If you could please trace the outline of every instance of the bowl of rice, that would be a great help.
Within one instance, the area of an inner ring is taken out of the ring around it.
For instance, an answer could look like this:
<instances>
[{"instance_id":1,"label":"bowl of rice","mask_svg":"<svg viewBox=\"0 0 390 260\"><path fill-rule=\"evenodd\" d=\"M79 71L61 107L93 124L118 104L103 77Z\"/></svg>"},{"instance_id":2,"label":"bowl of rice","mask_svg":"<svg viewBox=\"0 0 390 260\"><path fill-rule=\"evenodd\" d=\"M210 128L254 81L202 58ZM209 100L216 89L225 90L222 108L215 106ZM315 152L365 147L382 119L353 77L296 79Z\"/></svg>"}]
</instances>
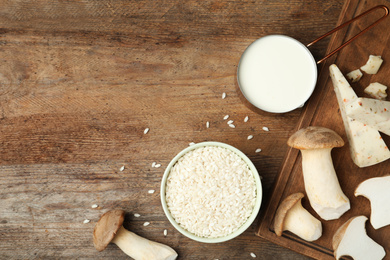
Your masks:
<instances>
[{"instance_id":1,"label":"bowl of rice","mask_svg":"<svg viewBox=\"0 0 390 260\"><path fill-rule=\"evenodd\" d=\"M253 164L246 155L239 150L227 144L218 142L203 142L188 147L175 156L166 168L162 180L160 193L163 210L171 224L182 234L196 241L207 243L219 243L235 238L246 230L254 221L260 209L262 198L262 187L258 172Z\"/></svg>"}]
</instances>

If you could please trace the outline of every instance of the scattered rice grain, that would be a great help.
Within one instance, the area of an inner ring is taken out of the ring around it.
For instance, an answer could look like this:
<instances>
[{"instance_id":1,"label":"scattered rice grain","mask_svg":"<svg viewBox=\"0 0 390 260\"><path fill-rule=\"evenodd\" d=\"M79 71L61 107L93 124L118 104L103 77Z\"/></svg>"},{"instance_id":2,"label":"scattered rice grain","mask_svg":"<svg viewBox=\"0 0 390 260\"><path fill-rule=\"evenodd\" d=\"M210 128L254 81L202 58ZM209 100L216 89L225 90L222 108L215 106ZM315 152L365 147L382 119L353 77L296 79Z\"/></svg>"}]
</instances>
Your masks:
<instances>
[{"instance_id":1,"label":"scattered rice grain","mask_svg":"<svg viewBox=\"0 0 390 260\"><path fill-rule=\"evenodd\" d=\"M145 226L151 225L150 224L150 222L146 222L142 225Z\"/></svg>"},{"instance_id":2,"label":"scattered rice grain","mask_svg":"<svg viewBox=\"0 0 390 260\"><path fill-rule=\"evenodd\" d=\"M90 207L94 209L98 207L98 205L96 204L94 204Z\"/></svg>"},{"instance_id":3,"label":"scattered rice grain","mask_svg":"<svg viewBox=\"0 0 390 260\"><path fill-rule=\"evenodd\" d=\"M222 99L225 99L226 97L226 93L224 91L222 94Z\"/></svg>"},{"instance_id":4,"label":"scattered rice grain","mask_svg":"<svg viewBox=\"0 0 390 260\"><path fill-rule=\"evenodd\" d=\"M155 168L157 168L161 167L161 164L157 164L156 163Z\"/></svg>"},{"instance_id":5,"label":"scattered rice grain","mask_svg":"<svg viewBox=\"0 0 390 260\"><path fill-rule=\"evenodd\" d=\"M256 258L256 255L254 253L250 253L250 254L252 258Z\"/></svg>"},{"instance_id":6,"label":"scattered rice grain","mask_svg":"<svg viewBox=\"0 0 390 260\"><path fill-rule=\"evenodd\" d=\"M231 124L235 121L231 120L230 120L226 123L229 124Z\"/></svg>"},{"instance_id":7,"label":"scattered rice grain","mask_svg":"<svg viewBox=\"0 0 390 260\"><path fill-rule=\"evenodd\" d=\"M167 229L164 229L163 234L165 235L163 236L167 236L168 233Z\"/></svg>"},{"instance_id":8,"label":"scattered rice grain","mask_svg":"<svg viewBox=\"0 0 390 260\"><path fill-rule=\"evenodd\" d=\"M126 166L123 166L119 169L121 172L124 171L125 167Z\"/></svg>"},{"instance_id":9,"label":"scattered rice grain","mask_svg":"<svg viewBox=\"0 0 390 260\"><path fill-rule=\"evenodd\" d=\"M140 214L136 213L135 212L134 217L138 217L137 218L141 216Z\"/></svg>"},{"instance_id":10,"label":"scattered rice grain","mask_svg":"<svg viewBox=\"0 0 390 260\"><path fill-rule=\"evenodd\" d=\"M91 221L88 219L86 219L82 222L85 224L89 223Z\"/></svg>"},{"instance_id":11,"label":"scattered rice grain","mask_svg":"<svg viewBox=\"0 0 390 260\"><path fill-rule=\"evenodd\" d=\"M226 120L229 118L229 115L225 115L223 119Z\"/></svg>"},{"instance_id":12,"label":"scattered rice grain","mask_svg":"<svg viewBox=\"0 0 390 260\"><path fill-rule=\"evenodd\" d=\"M208 120L206 123L206 127L209 128L210 126L210 122Z\"/></svg>"},{"instance_id":13,"label":"scattered rice grain","mask_svg":"<svg viewBox=\"0 0 390 260\"><path fill-rule=\"evenodd\" d=\"M261 128L265 131L269 131L269 129L270 128L266 127Z\"/></svg>"},{"instance_id":14,"label":"scattered rice grain","mask_svg":"<svg viewBox=\"0 0 390 260\"><path fill-rule=\"evenodd\" d=\"M190 142L189 145L190 146L195 145L195 143L194 142Z\"/></svg>"},{"instance_id":15,"label":"scattered rice grain","mask_svg":"<svg viewBox=\"0 0 390 260\"><path fill-rule=\"evenodd\" d=\"M156 164L156 162L153 162L151 166L154 168Z\"/></svg>"},{"instance_id":16,"label":"scattered rice grain","mask_svg":"<svg viewBox=\"0 0 390 260\"><path fill-rule=\"evenodd\" d=\"M258 153L262 151L263 150L259 148L254 151L257 153Z\"/></svg>"},{"instance_id":17,"label":"scattered rice grain","mask_svg":"<svg viewBox=\"0 0 390 260\"><path fill-rule=\"evenodd\" d=\"M144 133L145 134L147 134L148 133L150 129L149 128L145 128Z\"/></svg>"},{"instance_id":18,"label":"scattered rice grain","mask_svg":"<svg viewBox=\"0 0 390 260\"><path fill-rule=\"evenodd\" d=\"M249 118L247 115L244 119L244 122L248 122Z\"/></svg>"},{"instance_id":19,"label":"scattered rice grain","mask_svg":"<svg viewBox=\"0 0 390 260\"><path fill-rule=\"evenodd\" d=\"M152 194L156 191L154 190L149 190L148 193L150 194Z\"/></svg>"},{"instance_id":20,"label":"scattered rice grain","mask_svg":"<svg viewBox=\"0 0 390 260\"><path fill-rule=\"evenodd\" d=\"M249 140L253 139L253 135L250 135L246 138Z\"/></svg>"},{"instance_id":21,"label":"scattered rice grain","mask_svg":"<svg viewBox=\"0 0 390 260\"><path fill-rule=\"evenodd\" d=\"M227 124L230 126L228 127L235 128L235 125L231 124Z\"/></svg>"}]
</instances>

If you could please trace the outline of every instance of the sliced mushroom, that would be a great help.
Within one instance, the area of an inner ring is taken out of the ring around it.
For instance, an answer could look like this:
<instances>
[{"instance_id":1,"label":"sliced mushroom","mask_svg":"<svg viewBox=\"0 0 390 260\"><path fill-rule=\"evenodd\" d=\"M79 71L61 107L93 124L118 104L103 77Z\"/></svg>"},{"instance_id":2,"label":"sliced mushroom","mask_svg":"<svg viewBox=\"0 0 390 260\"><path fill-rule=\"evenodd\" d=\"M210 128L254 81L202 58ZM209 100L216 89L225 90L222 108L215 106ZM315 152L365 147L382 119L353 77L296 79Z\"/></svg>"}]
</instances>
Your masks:
<instances>
[{"instance_id":1,"label":"sliced mushroom","mask_svg":"<svg viewBox=\"0 0 390 260\"><path fill-rule=\"evenodd\" d=\"M333 249L335 258L338 259L343 256L351 256L355 260L377 260L382 259L386 254L384 248L369 237L366 232L365 228L366 216L358 216L350 219L338 229L333 237L332 244Z\"/></svg>"},{"instance_id":2,"label":"sliced mushroom","mask_svg":"<svg viewBox=\"0 0 390 260\"><path fill-rule=\"evenodd\" d=\"M277 211L275 216L274 227L276 235L281 236L283 231L289 231L295 234L303 239L307 241L314 241L321 237L322 233L322 226L320 221L313 216L303 207L300 200L304 197L303 193L294 193L286 198L280 205Z\"/></svg>"},{"instance_id":3,"label":"sliced mushroom","mask_svg":"<svg viewBox=\"0 0 390 260\"><path fill-rule=\"evenodd\" d=\"M371 212L370 221L375 230L390 224L390 176L385 176L383 177L377 177L369 179L359 184L355 191L355 196L363 196L370 200L371 208Z\"/></svg>"},{"instance_id":4,"label":"sliced mushroom","mask_svg":"<svg viewBox=\"0 0 390 260\"><path fill-rule=\"evenodd\" d=\"M122 226L124 219L125 212L122 210L111 210L102 215L102 216L95 226L93 234L93 240L95 248L99 251L104 250L110 242L115 243L123 252L136 260L172 260L176 259L178 255L173 249L166 245L148 240L139 236L134 233L127 230Z\"/></svg>"},{"instance_id":5,"label":"sliced mushroom","mask_svg":"<svg viewBox=\"0 0 390 260\"><path fill-rule=\"evenodd\" d=\"M305 189L310 203L312 207L321 218L325 220L337 219L343 214L350 209L350 204L349 200L343 192L340 186L333 164L331 156L331 151L333 147L340 147L344 145L343 139L335 132L327 128L315 126L309 126L309 127L301 129L292 135L288 140L288 145L295 148L300 149L302 156L302 167Z\"/></svg>"}]
</instances>

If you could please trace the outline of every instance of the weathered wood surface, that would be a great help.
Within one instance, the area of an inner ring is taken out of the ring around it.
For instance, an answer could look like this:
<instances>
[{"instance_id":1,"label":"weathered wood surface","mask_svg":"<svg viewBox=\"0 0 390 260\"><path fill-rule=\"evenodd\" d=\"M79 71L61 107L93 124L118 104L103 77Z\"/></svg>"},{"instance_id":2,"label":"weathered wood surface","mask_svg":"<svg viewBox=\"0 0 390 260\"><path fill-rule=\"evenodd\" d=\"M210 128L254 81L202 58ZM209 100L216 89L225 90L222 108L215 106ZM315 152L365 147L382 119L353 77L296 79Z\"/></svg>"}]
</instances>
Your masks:
<instances>
[{"instance_id":1,"label":"weathered wood surface","mask_svg":"<svg viewBox=\"0 0 390 260\"><path fill-rule=\"evenodd\" d=\"M250 259L250 252L256 253L258 259L305 259L305 257L255 236L256 221L245 233L233 240L219 244L202 244L183 237L170 225L162 210L159 194L160 182L165 167L174 156L191 142L220 141L233 145L247 154L257 167L263 179L265 201L269 200L270 191L287 150L286 141L295 128L302 110L280 115L276 115L255 111L245 105L237 89L236 70L241 54L249 44L260 36L277 33L289 35L306 44L335 26L343 4L339 1L157 1L2 1L0 12L0 245L0 259L126 259L125 255L113 244L99 254L92 245L92 233L94 225L103 212L117 207L127 211L125 227L145 237L170 245L179 253L181 259ZM316 58L324 56L329 38L311 48ZM236 124L236 129L229 128L223 118L227 113ZM151 168L153 161L163 164L161 168ZM147 126L151 130L144 136L143 131ZM163 229L168 229L168 237L163 236ZM246 123L242 122L246 115L251 119ZM146 220L152 223L146 227L142 225ZM249 134L255 135L252 140L246 140ZM269 127L269 132L262 131L263 126ZM262 148L262 153L255 153L256 148ZM132 217L134 213L142 214L139 218ZM223 92L227 93L226 99L220 98ZM157 190L153 195L147 192L151 189ZM91 223L83 224L84 219L90 219ZM100 205L95 210L90 207L94 204ZM206 121L210 121L210 128L206 129Z\"/></svg>"}]
</instances>

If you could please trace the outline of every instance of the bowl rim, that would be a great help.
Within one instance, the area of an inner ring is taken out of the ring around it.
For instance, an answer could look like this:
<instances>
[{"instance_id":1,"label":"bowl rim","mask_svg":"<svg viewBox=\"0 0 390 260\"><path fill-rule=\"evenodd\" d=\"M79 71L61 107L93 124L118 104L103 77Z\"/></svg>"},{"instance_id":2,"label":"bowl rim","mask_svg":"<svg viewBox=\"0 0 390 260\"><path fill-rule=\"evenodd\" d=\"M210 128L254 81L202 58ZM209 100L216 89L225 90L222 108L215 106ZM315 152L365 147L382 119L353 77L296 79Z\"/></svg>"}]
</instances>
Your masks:
<instances>
[{"instance_id":1,"label":"bowl rim","mask_svg":"<svg viewBox=\"0 0 390 260\"><path fill-rule=\"evenodd\" d=\"M259 212L261 205L263 195L262 184L258 172L256 168L252 162L243 152L236 148L232 146L225 143L212 141L207 141L192 145L184 149L180 152L173 158L165 169L161 183L160 192L161 203L165 214L169 221L175 228L178 231L185 236L191 239L199 242L208 243L218 243L227 241L233 239L241 234L253 223L257 216ZM257 192L255 205L253 209L251 214L241 227L240 227L235 231L226 236L214 238L210 238L200 237L186 230L177 223L172 216L170 212L166 203L166 198L165 194L166 188L166 182L171 169L176 162L183 156L190 151L201 147L205 147L208 146L214 146L226 148L235 153L243 159L250 169L254 177Z\"/></svg>"}]
</instances>

